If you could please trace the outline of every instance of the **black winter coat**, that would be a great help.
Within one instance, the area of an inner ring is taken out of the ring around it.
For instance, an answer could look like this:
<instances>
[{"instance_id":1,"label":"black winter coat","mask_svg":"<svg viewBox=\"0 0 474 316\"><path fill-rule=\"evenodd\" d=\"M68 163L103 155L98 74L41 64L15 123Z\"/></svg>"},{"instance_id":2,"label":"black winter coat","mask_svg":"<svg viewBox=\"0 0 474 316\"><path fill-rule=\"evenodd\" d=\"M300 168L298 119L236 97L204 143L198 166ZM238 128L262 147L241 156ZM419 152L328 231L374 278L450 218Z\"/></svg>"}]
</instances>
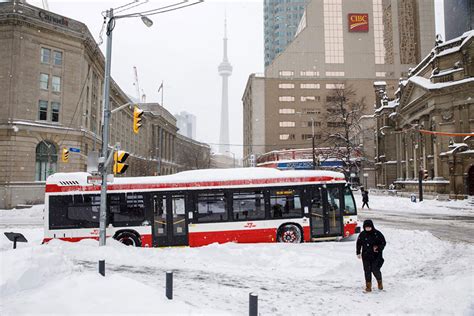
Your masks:
<instances>
[{"instance_id":1,"label":"black winter coat","mask_svg":"<svg viewBox=\"0 0 474 316\"><path fill-rule=\"evenodd\" d=\"M362 201L366 203L369 202L368 191L367 193L366 191L362 193Z\"/></svg>"},{"instance_id":2,"label":"black winter coat","mask_svg":"<svg viewBox=\"0 0 474 316\"><path fill-rule=\"evenodd\" d=\"M356 251L357 255L361 254L362 250L362 259L365 260L375 261L375 260L379 261L380 267L383 263L383 250L386 244L385 238L381 232L374 228L369 232L364 230L359 234L356 245ZM374 246L377 246L377 252L374 251Z\"/></svg>"}]
</instances>

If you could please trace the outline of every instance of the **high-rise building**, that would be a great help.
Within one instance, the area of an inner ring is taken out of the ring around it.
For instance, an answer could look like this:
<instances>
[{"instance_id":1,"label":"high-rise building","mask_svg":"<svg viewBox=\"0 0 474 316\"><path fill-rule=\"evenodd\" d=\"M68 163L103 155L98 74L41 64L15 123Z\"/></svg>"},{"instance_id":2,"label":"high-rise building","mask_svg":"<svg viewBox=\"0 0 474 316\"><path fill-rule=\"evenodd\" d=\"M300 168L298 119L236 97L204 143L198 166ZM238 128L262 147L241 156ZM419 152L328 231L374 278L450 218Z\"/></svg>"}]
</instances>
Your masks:
<instances>
[{"instance_id":1,"label":"high-rise building","mask_svg":"<svg viewBox=\"0 0 474 316\"><path fill-rule=\"evenodd\" d=\"M445 31L445 35L446 41L462 35L465 32L474 29L474 4L473 0L444 0L444 9Z\"/></svg>"},{"instance_id":2,"label":"high-rise building","mask_svg":"<svg viewBox=\"0 0 474 316\"><path fill-rule=\"evenodd\" d=\"M224 33L223 44L223 60L218 67L218 71L220 76L222 76L222 93L221 114L219 146L219 153L225 154L230 152L229 139L229 132L228 97L228 78L231 76L233 68L228 60L227 51L227 23L225 19Z\"/></svg>"},{"instance_id":3,"label":"high-rise building","mask_svg":"<svg viewBox=\"0 0 474 316\"><path fill-rule=\"evenodd\" d=\"M355 92L357 100L363 100L366 106L363 114L372 115L375 98L373 92L374 81L384 81L388 92L393 93L397 90L400 77L407 77L410 69L431 51L435 38L434 2L429 0L372 0L368 1L350 0L313 0L307 5L294 39L265 69L264 78L250 75L243 98L244 120L244 161L253 154L275 150L297 148L307 148L311 146L313 135L313 126L317 146L333 146L329 142L322 144L328 135L334 135L341 131L340 122L330 121L334 90L350 88Z\"/></svg>"},{"instance_id":4,"label":"high-rise building","mask_svg":"<svg viewBox=\"0 0 474 316\"><path fill-rule=\"evenodd\" d=\"M280 0L264 0L264 50L265 58L264 56L265 67L269 65L278 54L284 50L293 39L303 14L305 7L309 0L288 0L284 1Z\"/></svg>"},{"instance_id":5,"label":"high-rise building","mask_svg":"<svg viewBox=\"0 0 474 316\"><path fill-rule=\"evenodd\" d=\"M178 114L175 114L176 119L177 121L178 133L192 139L196 139L196 116L185 111L183 111Z\"/></svg>"}]
</instances>

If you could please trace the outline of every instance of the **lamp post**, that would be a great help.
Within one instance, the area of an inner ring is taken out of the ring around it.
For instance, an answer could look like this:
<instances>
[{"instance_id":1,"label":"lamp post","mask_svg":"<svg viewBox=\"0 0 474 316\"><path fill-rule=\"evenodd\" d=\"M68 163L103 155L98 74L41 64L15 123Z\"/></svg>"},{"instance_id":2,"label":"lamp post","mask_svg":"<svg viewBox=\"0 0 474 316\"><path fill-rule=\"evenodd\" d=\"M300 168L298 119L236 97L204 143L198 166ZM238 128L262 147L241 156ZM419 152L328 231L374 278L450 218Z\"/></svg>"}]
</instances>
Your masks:
<instances>
[{"instance_id":1,"label":"lamp post","mask_svg":"<svg viewBox=\"0 0 474 316\"><path fill-rule=\"evenodd\" d=\"M108 21L106 29L107 40L105 64L105 78L103 96L104 94L103 103L104 106L103 111L102 142L101 156L99 159L99 171L102 177L100 201L99 234L99 246L105 246L106 242L106 207L108 166L111 159L111 155L108 155L108 146L110 130L110 126L109 123L111 114L109 102L110 98L109 94L110 90L111 65L112 49L112 35L116 19L112 8L106 12L106 17ZM146 26L150 27L153 23L147 16L140 16Z\"/></svg>"},{"instance_id":2,"label":"lamp post","mask_svg":"<svg viewBox=\"0 0 474 316\"><path fill-rule=\"evenodd\" d=\"M312 154L313 170L317 169L316 168L316 164L315 147L315 134L314 127L315 121L314 123L314 118L311 118L312 124Z\"/></svg>"}]
</instances>

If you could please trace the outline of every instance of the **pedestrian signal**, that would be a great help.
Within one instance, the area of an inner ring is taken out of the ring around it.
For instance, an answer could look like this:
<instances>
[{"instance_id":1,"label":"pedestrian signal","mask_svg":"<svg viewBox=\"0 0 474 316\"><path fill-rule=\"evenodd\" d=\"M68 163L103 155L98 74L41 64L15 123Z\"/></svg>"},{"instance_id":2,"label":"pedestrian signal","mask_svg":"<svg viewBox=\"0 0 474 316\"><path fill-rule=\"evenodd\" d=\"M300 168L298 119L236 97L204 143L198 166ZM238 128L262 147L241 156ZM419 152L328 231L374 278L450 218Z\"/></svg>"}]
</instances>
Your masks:
<instances>
[{"instance_id":1,"label":"pedestrian signal","mask_svg":"<svg viewBox=\"0 0 474 316\"><path fill-rule=\"evenodd\" d=\"M138 106L136 106L134 107L133 118L133 129L134 133L138 134L139 130L142 125L141 121L142 121L141 115L142 116L144 111L138 108Z\"/></svg>"},{"instance_id":2,"label":"pedestrian signal","mask_svg":"<svg viewBox=\"0 0 474 316\"><path fill-rule=\"evenodd\" d=\"M113 172L115 175L118 174L124 174L127 169L129 164L125 164L125 162L129 155L129 153L121 150L119 150L114 152L114 159Z\"/></svg>"},{"instance_id":3,"label":"pedestrian signal","mask_svg":"<svg viewBox=\"0 0 474 316\"><path fill-rule=\"evenodd\" d=\"M62 161L66 163L69 161L69 150L65 148L63 148L62 153Z\"/></svg>"}]
</instances>

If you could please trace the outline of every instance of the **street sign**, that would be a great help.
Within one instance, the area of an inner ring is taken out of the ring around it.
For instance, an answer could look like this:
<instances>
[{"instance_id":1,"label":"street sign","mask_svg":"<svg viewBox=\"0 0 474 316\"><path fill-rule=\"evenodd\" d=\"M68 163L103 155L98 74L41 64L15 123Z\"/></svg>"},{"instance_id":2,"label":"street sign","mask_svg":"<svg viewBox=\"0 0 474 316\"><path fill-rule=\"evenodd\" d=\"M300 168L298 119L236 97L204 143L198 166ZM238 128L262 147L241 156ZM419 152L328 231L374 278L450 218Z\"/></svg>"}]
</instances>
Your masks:
<instances>
[{"instance_id":1,"label":"street sign","mask_svg":"<svg viewBox=\"0 0 474 316\"><path fill-rule=\"evenodd\" d=\"M87 177L87 183L90 184L97 185L101 185L102 181L102 179L101 175L92 175Z\"/></svg>"},{"instance_id":2,"label":"street sign","mask_svg":"<svg viewBox=\"0 0 474 316\"><path fill-rule=\"evenodd\" d=\"M80 153L80 148L69 148L69 151L72 152L76 153Z\"/></svg>"}]
</instances>

